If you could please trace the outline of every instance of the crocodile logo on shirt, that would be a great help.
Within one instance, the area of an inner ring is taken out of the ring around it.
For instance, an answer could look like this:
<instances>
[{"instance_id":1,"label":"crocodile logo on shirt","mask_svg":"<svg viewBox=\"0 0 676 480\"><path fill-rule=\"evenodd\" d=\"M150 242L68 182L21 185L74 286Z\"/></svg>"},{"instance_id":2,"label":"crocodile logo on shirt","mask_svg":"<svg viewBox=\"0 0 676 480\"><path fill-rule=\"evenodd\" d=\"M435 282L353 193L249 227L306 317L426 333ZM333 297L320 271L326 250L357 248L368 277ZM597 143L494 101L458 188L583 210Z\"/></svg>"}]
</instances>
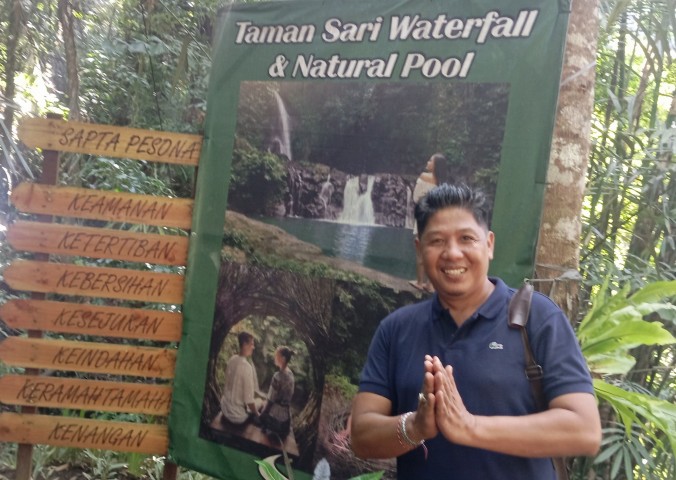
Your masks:
<instances>
[{"instance_id":1,"label":"crocodile logo on shirt","mask_svg":"<svg viewBox=\"0 0 676 480\"><path fill-rule=\"evenodd\" d=\"M489 349L496 350L501 350L503 349L503 345L497 342L494 341L489 344Z\"/></svg>"}]
</instances>

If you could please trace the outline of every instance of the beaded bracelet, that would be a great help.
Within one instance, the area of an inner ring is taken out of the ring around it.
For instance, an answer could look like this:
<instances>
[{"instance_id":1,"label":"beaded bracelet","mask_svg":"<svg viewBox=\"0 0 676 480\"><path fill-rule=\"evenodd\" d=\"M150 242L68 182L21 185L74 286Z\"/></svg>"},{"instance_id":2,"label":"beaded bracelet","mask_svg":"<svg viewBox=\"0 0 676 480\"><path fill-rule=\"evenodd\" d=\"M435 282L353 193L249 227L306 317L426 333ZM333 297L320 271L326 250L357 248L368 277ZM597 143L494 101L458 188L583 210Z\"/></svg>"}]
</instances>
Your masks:
<instances>
[{"instance_id":1,"label":"beaded bracelet","mask_svg":"<svg viewBox=\"0 0 676 480\"><path fill-rule=\"evenodd\" d=\"M417 442L412 440L408 435L406 429L406 424L407 418L414 413L410 411L405 413L400 416L400 418L397 431L397 435L399 442L402 446L407 446L416 448L422 446L425 454L425 459L427 459L428 450L426 445L424 439Z\"/></svg>"}]
</instances>

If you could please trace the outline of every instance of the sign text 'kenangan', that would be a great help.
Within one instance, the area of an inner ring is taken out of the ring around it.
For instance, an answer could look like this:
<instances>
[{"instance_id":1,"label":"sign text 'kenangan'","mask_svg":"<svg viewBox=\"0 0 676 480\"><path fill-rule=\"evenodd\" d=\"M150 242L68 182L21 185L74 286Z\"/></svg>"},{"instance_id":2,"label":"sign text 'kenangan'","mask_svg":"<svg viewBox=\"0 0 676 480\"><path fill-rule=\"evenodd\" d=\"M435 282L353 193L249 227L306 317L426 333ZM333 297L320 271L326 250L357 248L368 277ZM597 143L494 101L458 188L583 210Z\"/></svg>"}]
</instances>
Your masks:
<instances>
[{"instance_id":1,"label":"sign text 'kenangan'","mask_svg":"<svg viewBox=\"0 0 676 480\"><path fill-rule=\"evenodd\" d=\"M47 439L52 441L69 442L74 442L77 444L89 444L94 448L104 446L107 448L113 447L118 448L124 447L128 448L137 447L141 447L145 439L149 432L146 429L129 427L125 428L113 425L108 426L96 425L86 425L63 422L58 422L48 434Z\"/></svg>"}]
</instances>

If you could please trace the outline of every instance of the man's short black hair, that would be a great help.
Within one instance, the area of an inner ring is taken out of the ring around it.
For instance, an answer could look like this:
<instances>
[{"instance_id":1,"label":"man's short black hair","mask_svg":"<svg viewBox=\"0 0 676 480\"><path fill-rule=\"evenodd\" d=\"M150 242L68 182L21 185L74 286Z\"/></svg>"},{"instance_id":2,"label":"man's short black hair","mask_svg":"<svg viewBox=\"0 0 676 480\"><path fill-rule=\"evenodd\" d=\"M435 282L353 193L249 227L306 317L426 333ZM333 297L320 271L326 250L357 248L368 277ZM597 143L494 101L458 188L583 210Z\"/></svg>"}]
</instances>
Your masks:
<instances>
[{"instance_id":1,"label":"man's short black hair","mask_svg":"<svg viewBox=\"0 0 676 480\"><path fill-rule=\"evenodd\" d=\"M488 203L485 196L481 191L473 189L465 184L450 184L444 183L435 187L426 194L415 206L415 217L417 224L419 238L422 235L431 216L440 210L451 207L455 207L464 209L471 213L479 225L480 225L488 230L490 221L489 216Z\"/></svg>"},{"instance_id":2,"label":"man's short black hair","mask_svg":"<svg viewBox=\"0 0 676 480\"><path fill-rule=\"evenodd\" d=\"M254 338L252 334L248 332L244 331L243 331L238 334L238 340L240 349L246 344L250 343Z\"/></svg>"}]
</instances>

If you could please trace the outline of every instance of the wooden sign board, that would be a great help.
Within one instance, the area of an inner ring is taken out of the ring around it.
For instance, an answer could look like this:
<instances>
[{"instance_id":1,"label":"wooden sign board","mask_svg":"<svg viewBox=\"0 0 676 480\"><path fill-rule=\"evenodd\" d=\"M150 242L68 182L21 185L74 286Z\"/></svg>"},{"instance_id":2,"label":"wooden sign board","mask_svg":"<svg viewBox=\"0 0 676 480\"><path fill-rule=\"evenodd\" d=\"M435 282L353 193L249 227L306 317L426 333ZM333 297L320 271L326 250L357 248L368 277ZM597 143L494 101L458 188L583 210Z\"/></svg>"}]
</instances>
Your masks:
<instances>
[{"instance_id":1,"label":"wooden sign board","mask_svg":"<svg viewBox=\"0 0 676 480\"><path fill-rule=\"evenodd\" d=\"M58 151L194 166L198 164L203 138L195 135L35 118L21 121L18 135L27 146L51 151L52 166L58 162ZM178 312L33 299L14 299L0 306L0 317L13 328L92 336L173 342L180 340L183 317ZM189 240L187 236L149 234L100 227L18 221L9 227L6 237L13 248L41 254L106 259L145 264L186 266ZM43 293L169 304L182 304L184 279L182 275L125 268L113 268L18 260L3 270L4 281L13 289ZM23 183L13 190L11 200L19 211L46 216L78 218L111 223L139 224L190 230L194 200L67 187ZM176 353L175 349L36 338L10 337L0 342L0 360L10 366L100 374L171 379L174 375ZM105 381L33 375L6 375L0 378L0 402L16 406L134 413L166 416L170 411L172 385ZM0 417L0 440L19 443L20 460L26 460L24 446L39 444L166 455L168 446L167 426L28 414L2 413ZM29 471L25 462L20 462L22 479Z\"/></svg>"},{"instance_id":2,"label":"wooden sign board","mask_svg":"<svg viewBox=\"0 0 676 480\"><path fill-rule=\"evenodd\" d=\"M200 156L202 141L202 136L197 135L140 129L53 119L27 118L20 122L18 130L19 137L23 143L32 148L38 148L68 152L89 154L107 157L125 158L186 165L197 166Z\"/></svg>"},{"instance_id":3,"label":"wooden sign board","mask_svg":"<svg viewBox=\"0 0 676 480\"><path fill-rule=\"evenodd\" d=\"M127 308L41 300L13 299L0 306L0 318L12 328L98 336L164 341L180 341L183 314L158 310Z\"/></svg>"},{"instance_id":4,"label":"wooden sign board","mask_svg":"<svg viewBox=\"0 0 676 480\"><path fill-rule=\"evenodd\" d=\"M120 230L74 226L62 224L18 221L8 227L6 235L8 241L15 249L42 253L112 259L133 262L172 265L185 265L187 260L188 238L184 236L172 235L146 234Z\"/></svg>"},{"instance_id":5,"label":"wooden sign board","mask_svg":"<svg viewBox=\"0 0 676 480\"><path fill-rule=\"evenodd\" d=\"M155 377L168 379L173 378L177 351L170 349L75 341L13 337L8 337L0 343L0 360L11 366L120 375Z\"/></svg>"},{"instance_id":6,"label":"wooden sign board","mask_svg":"<svg viewBox=\"0 0 676 480\"><path fill-rule=\"evenodd\" d=\"M190 229L193 204L192 199L173 198L86 189L71 187L60 187L29 183L22 183L12 190L11 201L18 210L29 213L82 218L112 222L134 223Z\"/></svg>"},{"instance_id":7,"label":"wooden sign board","mask_svg":"<svg viewBox=\"0 0 676 480\"><path fill-rule=\"evenodd\" d=\"M64 408L101 411L135 413L155 415L168 415L170 409L171 393L171 386L89 380L28 375L6 375L0 378L0 402L10 405L16 405L55 408Z\"/></svg>"},{"instance_id":8,"label":"wooden sign board","mask_svg":"<svg viewBox=\"0 0 676 480\"><path fill-rule=\"evenodd\" d=\"M116 451L123 451L162 455L166 454L168 446L168 434L166 426L125 422L101 421L77 418L29 414L3 413L0 416L0 441L24 444L42 444L83 448L104 449Z\"/></svg>"},{"instance_id":9,"label":"wooden sign board","mask_svg":"<svg viewBox=\"0 0 676 480\"><path fill-rule=\"evenodd\" d=\"M117 268L80 266L72 264L61 264L23 260L16 260L4 270L4 280L12 289L49 293L153 302L175 304L181 304L183 300L184 277L177 274L163 273Z\"/></svg>"}]
</instances>

